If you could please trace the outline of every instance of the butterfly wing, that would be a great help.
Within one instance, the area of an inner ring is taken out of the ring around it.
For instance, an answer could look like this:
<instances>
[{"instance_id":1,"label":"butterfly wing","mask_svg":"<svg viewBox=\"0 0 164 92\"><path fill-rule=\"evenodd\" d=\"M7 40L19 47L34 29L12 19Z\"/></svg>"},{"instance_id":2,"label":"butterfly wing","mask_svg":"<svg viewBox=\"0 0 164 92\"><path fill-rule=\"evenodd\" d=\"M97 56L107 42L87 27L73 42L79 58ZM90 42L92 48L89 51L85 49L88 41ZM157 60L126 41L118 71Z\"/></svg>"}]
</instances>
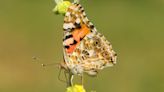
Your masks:
<instances>
[{"instance_id":1,"label":"butterfly wing","mask_svg":"<svg viewBox=\"0 0 164 92\"><path fill-rule=\"evenodd\" d=\"M65 22L63 26L64 30L64 43L63 41L64 49L64 56L65 62L68 67L72 72L74 74L81 74L84 72L88 73L90 75L96 75L98 70L100 70L106 67L111 66L116 63L116 54L113 50L111 45L109 41L107 41L105 37L99 33L97 31L93 24L87 18L83 8L80 4L72 4L68 9L68 10L65 16L64 21Z\"/></svg>"}]
</instances>

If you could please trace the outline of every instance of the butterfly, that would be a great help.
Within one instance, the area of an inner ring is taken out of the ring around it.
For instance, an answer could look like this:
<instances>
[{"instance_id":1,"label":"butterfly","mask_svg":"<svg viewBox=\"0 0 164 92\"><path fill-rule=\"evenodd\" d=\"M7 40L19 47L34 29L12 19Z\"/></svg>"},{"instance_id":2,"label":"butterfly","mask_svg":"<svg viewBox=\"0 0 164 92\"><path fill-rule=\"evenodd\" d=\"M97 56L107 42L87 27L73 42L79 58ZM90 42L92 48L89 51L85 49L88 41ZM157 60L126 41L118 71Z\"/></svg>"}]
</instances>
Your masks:
<instances>
[{"instance_id":1,"label":"butterfly","mask_svg":"<svg viewBox=\"0 0 164 92\"><path fill-rule=\"evenodd\" d=\"M68 8L64 17L63 32L63 54L64 61L62 65L67 70L68 70L71 75L71 76L76 75L83 75L83 73L93 76L97 75L98 71L103 69L107 67L110 67L116 64L116 61L117 55L113 49L111 44L102 34L97 31L96 27L92 24L87 17L83 7L78 3L72 3Z\"/></svg>"}]
</instances>

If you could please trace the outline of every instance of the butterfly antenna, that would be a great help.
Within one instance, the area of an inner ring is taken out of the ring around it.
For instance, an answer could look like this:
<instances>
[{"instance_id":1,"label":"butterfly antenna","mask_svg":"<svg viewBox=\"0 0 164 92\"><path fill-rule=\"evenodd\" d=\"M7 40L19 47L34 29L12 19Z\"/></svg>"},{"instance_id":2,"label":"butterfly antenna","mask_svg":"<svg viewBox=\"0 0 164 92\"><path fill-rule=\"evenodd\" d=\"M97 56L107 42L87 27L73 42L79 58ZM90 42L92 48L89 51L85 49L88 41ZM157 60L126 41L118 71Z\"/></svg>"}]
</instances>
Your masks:
<instances>
[{"instance_id":1,"label":"butterfly antenna","mask_svg":"<svg viewBox=\"0 0 164 92\"><path fill-rule=\"evenodd\" d=\"M60 63L52 63L48 64L41 64L42 67L52 66L56 66L59 67L60 65Z\"/></svg>"},{"instance_id":2,"label":"butterfly antenna","mask_svg":"<svg viewBox=\"0 0 164 92\"><path fill-rule=\"evenodd\" d=\"M35 56L33 56L32 59L33 62L36 62L40 60L40 58Z\"/></svg>"},{"instance_id":3,"label":"butterfly antenna","mask_svg":"<svg viewBox=\"0 0 164 92\"><path fill-rule=\"evenodd\" d=\"M60 65L60 63L51 63L47 64L41 64L42 67L52 66L56 66L59 67ZM40 61L44 61L42 60L38 57L37 56L33 56L32 59L32 61L37 63L40 64L39 60Z\"/></svg>"}]
</instances>

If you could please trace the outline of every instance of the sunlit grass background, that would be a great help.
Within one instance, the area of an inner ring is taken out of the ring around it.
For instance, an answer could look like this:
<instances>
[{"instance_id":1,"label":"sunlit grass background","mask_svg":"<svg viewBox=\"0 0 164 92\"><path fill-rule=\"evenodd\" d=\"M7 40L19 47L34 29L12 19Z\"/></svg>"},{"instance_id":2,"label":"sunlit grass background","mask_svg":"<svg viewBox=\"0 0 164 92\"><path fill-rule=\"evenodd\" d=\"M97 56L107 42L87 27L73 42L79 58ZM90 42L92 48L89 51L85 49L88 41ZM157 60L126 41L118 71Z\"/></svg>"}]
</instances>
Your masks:
<instances>
[{"instance_id":1,"label":"sunlit grass background","mask_svg":"<svg viewBox=\"0 0 164 92\"><path fill-rule=\"evenodd\" d=\"M118 62L116 66L112 68L108 68L100 72L98 76L94 78L85 76L85 87L88 92L92 90L96 90L96 92L164 92L164 0L81 0L82 5L84 6L87 14L89 18L94 24L97 28L99 32L103 33L109 39L113 45L114 49L118 55ZM64 92L66 85L58 80L58 69L53 66L42 68L40 64L45 63L51 63L60 62L62 59L62 32L63 16L59 15L59 16L53 14L52 9L54 8L55 4L53 0L1 0L0 3L0 92ZM35 56L39 58L38 62L33 62L32 57Z\"/></svg>"}]
</instances>

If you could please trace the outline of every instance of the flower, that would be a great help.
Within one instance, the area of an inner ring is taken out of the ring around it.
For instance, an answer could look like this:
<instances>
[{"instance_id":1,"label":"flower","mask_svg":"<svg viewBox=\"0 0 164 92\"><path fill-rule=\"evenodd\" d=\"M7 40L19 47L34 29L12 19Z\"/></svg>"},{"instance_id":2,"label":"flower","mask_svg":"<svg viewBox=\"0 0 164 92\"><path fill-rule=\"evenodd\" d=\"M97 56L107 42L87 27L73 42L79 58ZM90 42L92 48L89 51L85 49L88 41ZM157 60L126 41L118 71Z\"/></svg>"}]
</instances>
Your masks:
<instances>
[{"instance_id":1,"label":"flower","mask_svg":"<svg viewBox=\"0 0 164 92\"><path fill-rule=\"evenodd\" d=\"M68 87L66 91L67 92L86 92L82 85L73 85L75 86Z\"/></svg>"},{"instance_id":2,"label":"flower","mask_svg":"<svg viewBox=\"0 0 164 92\"><path fill-rule=\"evenodd\" d=\"M53 13L54 12L58 14L65 14L68 8L71 4L71 2L67 1L64 1L57 3L56 7L53 9Z\"/></svg>"}]
</instances>

